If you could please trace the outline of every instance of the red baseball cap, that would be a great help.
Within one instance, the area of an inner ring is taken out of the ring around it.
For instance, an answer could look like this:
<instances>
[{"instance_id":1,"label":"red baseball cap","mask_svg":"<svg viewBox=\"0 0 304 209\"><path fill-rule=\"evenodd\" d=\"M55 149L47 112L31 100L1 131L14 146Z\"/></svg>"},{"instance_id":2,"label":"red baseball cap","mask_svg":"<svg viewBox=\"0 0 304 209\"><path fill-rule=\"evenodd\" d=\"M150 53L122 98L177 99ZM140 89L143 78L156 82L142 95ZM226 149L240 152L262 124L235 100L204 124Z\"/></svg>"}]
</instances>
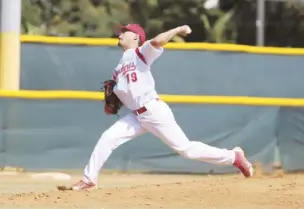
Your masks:
<instances>
[{"instance_id":1,"label":"red baseball cap","mask_svg":"<svg viewBox=\"0 0 304 209\"><path fill-rule=\"evenodd\" d=\"M130 24L126 25L118 25L115 31L118 36L122 30L126 30L131 31L137 34L139 37L142 43L144 43L146 38L146 35L144 29L138 24Z\"/></svg>"}]
</instances>

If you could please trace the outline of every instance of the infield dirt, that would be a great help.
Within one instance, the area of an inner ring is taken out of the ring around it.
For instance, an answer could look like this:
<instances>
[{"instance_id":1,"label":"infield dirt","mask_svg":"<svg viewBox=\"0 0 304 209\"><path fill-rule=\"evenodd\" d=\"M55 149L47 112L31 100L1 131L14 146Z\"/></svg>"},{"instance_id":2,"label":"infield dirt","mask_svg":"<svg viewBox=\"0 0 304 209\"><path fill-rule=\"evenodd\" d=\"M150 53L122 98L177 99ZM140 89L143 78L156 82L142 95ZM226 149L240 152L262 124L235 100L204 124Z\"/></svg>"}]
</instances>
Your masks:
<instances>
[{"instance_id":1,"label":"infield dirt","mask_svg":"<svg viewBox=\"0 0 304 209\"><path fill-rule=\"evenodd\" d=\"M0 200L0 208L11 209L21 208L46 209L70 209L74 208L89 209L155 209L225 209L297 209L304 208L304 174L272 175L267 176L257 175L250 179L246 179L239 174L235 175L159 175L137 174L100 174L99 189L90 191L57 191L56 185L69 185L74 183L80 179L82 175L72 174L72 179L67 181L62 181L46 179L31 179L27 173L19 173L15 175L1 175L0 180L0 189L1 193Z\"/></svg>"}]
</instances>

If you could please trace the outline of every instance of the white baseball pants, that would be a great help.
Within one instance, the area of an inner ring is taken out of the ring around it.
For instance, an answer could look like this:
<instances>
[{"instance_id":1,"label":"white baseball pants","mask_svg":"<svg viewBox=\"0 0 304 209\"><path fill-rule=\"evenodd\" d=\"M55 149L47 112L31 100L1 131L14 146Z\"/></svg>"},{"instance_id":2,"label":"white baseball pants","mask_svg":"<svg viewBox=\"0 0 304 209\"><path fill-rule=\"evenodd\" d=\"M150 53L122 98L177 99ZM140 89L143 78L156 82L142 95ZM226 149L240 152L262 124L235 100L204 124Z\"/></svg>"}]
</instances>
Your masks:
<instances>
[{"instance_id":1,"label":"white baseball pants","mask_svg":"<svg viewBox=\"0 0 304 209\"><path fill-rule=\"evenodd\" d=\"M88 163L84 170L84 182L90 182L97 183L98 177L100 170L113 151L119 146L138 136L147 132L151 133L161 140L176 152L186 158L205 162L214 164L229 165L233 164L235 157L235 151L213 147L197 141L190 141L177 123L170 107L165 102L158 100L152 100L146 105L147 111L139 115L132 113L128 114L116 122L102 134L92 153Z\"/></svg>"}]
</instances>

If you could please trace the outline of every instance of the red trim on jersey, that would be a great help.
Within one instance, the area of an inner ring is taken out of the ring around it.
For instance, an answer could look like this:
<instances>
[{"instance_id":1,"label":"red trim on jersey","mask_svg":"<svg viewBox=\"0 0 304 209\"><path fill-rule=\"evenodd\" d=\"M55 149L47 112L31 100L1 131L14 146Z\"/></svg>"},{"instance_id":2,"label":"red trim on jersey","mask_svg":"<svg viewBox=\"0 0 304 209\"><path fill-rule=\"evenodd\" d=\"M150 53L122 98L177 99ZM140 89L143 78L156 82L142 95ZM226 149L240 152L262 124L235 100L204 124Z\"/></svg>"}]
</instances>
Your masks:
<instances>
[{"instance_id":1,"label":"red trim on jersey","mask_svg":"<svg viewBox=\"0 0 304 209\"><path fill-rule=\"evenodd\" d=\"M146 64L147 64L147 63L144 56L143 55L139 50L139 48L135 48L137 49L135 51L139 58Z\"/></svg>"},{"instance_id":2,"label":"red trim on jersey","mask_svg":"<svg viewBox=\"0 0 304 209\"><path fill-rule=\"evenodd\" d=\"M113 74L112 79L116 81L116 76L114 75Z\"/></svg>"}]
</instances>

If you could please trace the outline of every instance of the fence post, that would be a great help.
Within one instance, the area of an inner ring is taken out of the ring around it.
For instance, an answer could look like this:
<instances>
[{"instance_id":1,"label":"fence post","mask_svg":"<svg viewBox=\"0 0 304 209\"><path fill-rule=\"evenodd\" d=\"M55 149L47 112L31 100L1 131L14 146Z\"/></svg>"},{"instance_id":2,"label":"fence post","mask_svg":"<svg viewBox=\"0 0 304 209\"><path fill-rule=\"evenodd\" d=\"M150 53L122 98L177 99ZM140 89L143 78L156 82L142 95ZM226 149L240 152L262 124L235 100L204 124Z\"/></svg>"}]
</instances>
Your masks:
<instances>
[{"instance_id":1,"label":"fence post","mask_svg":"<svg viewBox=\"0 0 304 209\"><path fill-rule=\"evenodd\" d=\"M0 89L11 90L19 90L20 80L20 35L21 13L21 0L0 0Z\"/></svg>"},{"instance_id":2,"label":"fence post","mask_svg":"<svg viewBox=\"0 0 304 209\"><path fill-rule=\"evenodd\" d=\"M264 46L264 42L265 32L264 28L265 26L265 0L257 0L257 5L256 14L257 12L256 19L256 29L257 27L256 34L256 45L260 46Z\"/></svg>"}]
</instances>

